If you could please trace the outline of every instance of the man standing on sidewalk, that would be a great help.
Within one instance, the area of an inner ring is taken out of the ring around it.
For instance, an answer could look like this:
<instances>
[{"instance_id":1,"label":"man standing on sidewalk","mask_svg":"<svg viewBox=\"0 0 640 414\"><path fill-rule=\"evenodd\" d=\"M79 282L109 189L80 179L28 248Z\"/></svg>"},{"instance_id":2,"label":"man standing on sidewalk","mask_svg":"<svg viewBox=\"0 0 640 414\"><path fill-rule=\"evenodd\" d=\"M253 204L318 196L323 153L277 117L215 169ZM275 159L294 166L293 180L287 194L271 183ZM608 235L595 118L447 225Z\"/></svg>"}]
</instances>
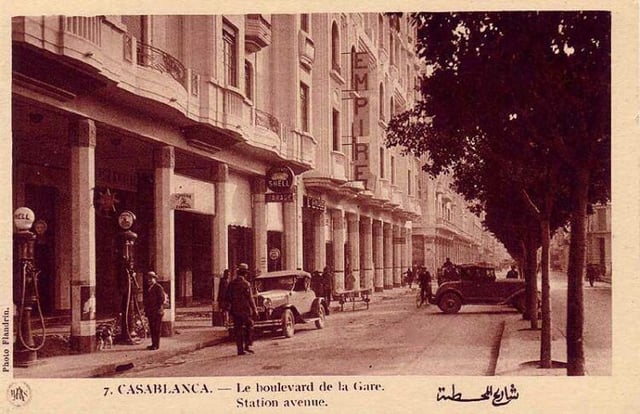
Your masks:
<instances>
[{"instance_id":1,"label":"man standing on sidewalk","mask_svg":"<svg viewBox=\"0 0 640 414\"><path fill-rule=\"evenodd\" d=\"M252 316L257 315L257 308L254 301L250 284L246 279L248 272L248 266L245 264L240 264L237 272L237 276L228 285L226 302L233 320L238 355L245 355L245 353L255 353L251 348L252 340L253 321Z\"/></svg>"},{"instance_id":2,"label":"man standing on sidewalk","mask_svg":"<svg viewBox=\"0 0 640 414\"><path fill-rule=\"evenodd\" d=\"M150 350L155 350L159 349L160 334L162 317L164 313L165 293L161 285L157 283L157 274L150 270L147 274L148 282L149 286L145 295L144 296L144 304L145 314L148 318L152 343L152 344L146 348Z\"/></svg>"}]
</instances>

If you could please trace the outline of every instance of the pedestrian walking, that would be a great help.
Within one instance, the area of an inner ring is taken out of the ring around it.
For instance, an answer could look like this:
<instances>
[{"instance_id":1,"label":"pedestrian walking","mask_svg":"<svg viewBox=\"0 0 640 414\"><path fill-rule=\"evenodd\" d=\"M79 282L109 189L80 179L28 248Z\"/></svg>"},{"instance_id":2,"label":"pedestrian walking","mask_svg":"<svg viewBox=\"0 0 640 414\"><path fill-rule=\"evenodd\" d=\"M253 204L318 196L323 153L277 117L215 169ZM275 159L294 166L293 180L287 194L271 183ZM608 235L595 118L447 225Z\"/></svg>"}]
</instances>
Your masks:
<instances>
[{"instance_id":1,"label":"pedestrian walking","mask_svg":"<svg viewBox=\"0 0 640 414\"><path fill-rule=\"evenodd\" d=\"M425 268L427 267L422 266L418 274L418 282L420 287L422 302L430 303L432 296L431 280L431 276L430 272Z\"/></svg>"},{"instance_id":2,"label":"pedestrian walking","mask_svg":"<svg viewBox=\"0 0 640 414\"><path fill-rule=\"evenodd\" d=\"M227 309L226 297L228 286L230 282L229 278L230 274L229 269L225 269L219 284L217 299L220 308L222 312L223 326L227 326L229 317Z\"/></svg>"},{"instance_id":3,"label":"pedestrian walking","mask_svg":"<svg viewBox=\"0 0 640 414\"><path fill-rule=\"evenodd\" d=\"M410 289L412 288L412 284L414 279L414 274L411 268L408 268L406 272L405 271L406 277L406 279Z\"/></svg>"},{"instance_id":4,"label":"pedestrian walking","mask_svg":"<svg viewBox=\"0 0 640 414\"><path fill-rule=\"evenodd\" d=\"M507 272L506 277L508 279L518 279L519 275L516 269L516 265L512 265L510 270Z\"/></svg>"},{"instance_id":5,"label":"pedestrian walking","mask_svg":"<svg viewBox=\"0 0 640 414\"><path fill-rule=\"evenodd\" d=\"M241 264L238 269L236 278L231 281L228 286L226 300L229 311L233 321L238 355L252 354L255 352L250 348L253 344L253 316L257 316L257 308L253 298L252 291L250 283L246 279L248 272L248 268L246 264Z\"/></svg>"},{"instance_id":6,"label":"pedestrian walking","mask_svg":"<svg viewBox=\"0 0 640 414\"><path fill-rule=\"evenodd\" d=\"M147 278L148 288L144 296L144 310L149 322L150 333L152 342L150 346L146 348L150 350L159 350L160 338L161 323L164 312L164 305L166 301L166 295L164 290L161 285L157 283L158 275L153 271L149 271L147 274Z\"/></svg>"},{"instance_id":7,"label":"pedestrian walking","mask_svg":"<svg viewBox=\"0 0 640 414\"><path fill-rule=\"evenodd\" d=\"M317 297L319 297L323 296L324 292L323 291L323 278L322 274L318 271L313 271L311 274L311 288L315 293Z\"/></svg>"},{"instance_id":8,"label":"pedestrian walking","mask_svg":"<svg viewBox=\"0 0 640 414\"><path fill-rule=\"evenodd\" d=\"M322 289L325 300L328 308L331 301L334 288L334 276L332 271L329 266L325 266L323 270L322 277Z\"/></svg>"}]
</instances>

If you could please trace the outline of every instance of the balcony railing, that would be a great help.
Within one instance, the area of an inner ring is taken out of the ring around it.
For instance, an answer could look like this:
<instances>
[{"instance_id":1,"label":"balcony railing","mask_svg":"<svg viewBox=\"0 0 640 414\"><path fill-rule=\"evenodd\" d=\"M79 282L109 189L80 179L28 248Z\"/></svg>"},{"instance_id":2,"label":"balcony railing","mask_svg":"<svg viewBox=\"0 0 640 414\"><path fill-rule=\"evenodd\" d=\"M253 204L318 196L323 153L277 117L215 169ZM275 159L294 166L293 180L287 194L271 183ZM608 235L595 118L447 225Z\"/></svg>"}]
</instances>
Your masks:
<instances>
[{"instance_id":1,"label":"balcony railing","mask_svg":"<svg viewBox=\"0 0 640 414\"><path fill-rule=\"evenodd\" d=\"M178 82L186 89L186 74L187 72L183 64L176 58L164 51L156 47L138 42L136 46L137 61L138 65L156 70L162 73L167 73Z\"/></svg>"}]
</instances>

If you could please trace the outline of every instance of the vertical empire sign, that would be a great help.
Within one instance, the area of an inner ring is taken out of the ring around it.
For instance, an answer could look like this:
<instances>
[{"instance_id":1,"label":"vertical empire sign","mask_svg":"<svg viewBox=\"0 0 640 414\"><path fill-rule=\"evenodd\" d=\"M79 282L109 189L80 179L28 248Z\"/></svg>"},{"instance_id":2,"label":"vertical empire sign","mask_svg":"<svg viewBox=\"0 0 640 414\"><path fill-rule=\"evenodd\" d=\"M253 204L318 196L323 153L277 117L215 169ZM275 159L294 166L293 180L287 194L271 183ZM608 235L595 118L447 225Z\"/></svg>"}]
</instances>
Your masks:
<instances>
[{"instance_id":1,"label":"vertical empire sign","mask_svg":"<svg viewBox=\"0 0 640 414\"><path fill-rule=\"evenodd\" d=\"M368 181L371 177L369 165L369 159L370 155L368 138L370 134L370 101L368 96L361 96L358 94L354 101L354 113L352 129L353 149L354 180L364 182L365 188L369 188ZM368 95L368 81L369 55L365 52L354 52L351 57L352 59L352 89L357 92L361 91Z\"/></svg>"}]
</instances>

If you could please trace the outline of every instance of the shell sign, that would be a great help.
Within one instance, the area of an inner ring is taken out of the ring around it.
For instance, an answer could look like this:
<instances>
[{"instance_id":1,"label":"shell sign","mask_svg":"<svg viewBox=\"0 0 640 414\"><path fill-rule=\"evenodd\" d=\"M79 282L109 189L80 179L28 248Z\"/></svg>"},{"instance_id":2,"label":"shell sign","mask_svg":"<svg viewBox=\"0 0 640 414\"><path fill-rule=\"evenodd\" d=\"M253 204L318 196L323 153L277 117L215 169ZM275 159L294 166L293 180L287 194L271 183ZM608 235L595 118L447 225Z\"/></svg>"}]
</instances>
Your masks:
<instances>
[{"instance_id":1,"label":"shell sign","mask_svg":"<svg viewBox=\"0 0 640 414\"><path fill-rule=\"evenodd\" d=\"M285 166L280 166L278 167L274 167L268 170L266 176L266 184L269 189L275 192L285 192L290 191L293 185L293 181L294 177L293 171L289 167Z\"/></svg>"}]
</instances>

